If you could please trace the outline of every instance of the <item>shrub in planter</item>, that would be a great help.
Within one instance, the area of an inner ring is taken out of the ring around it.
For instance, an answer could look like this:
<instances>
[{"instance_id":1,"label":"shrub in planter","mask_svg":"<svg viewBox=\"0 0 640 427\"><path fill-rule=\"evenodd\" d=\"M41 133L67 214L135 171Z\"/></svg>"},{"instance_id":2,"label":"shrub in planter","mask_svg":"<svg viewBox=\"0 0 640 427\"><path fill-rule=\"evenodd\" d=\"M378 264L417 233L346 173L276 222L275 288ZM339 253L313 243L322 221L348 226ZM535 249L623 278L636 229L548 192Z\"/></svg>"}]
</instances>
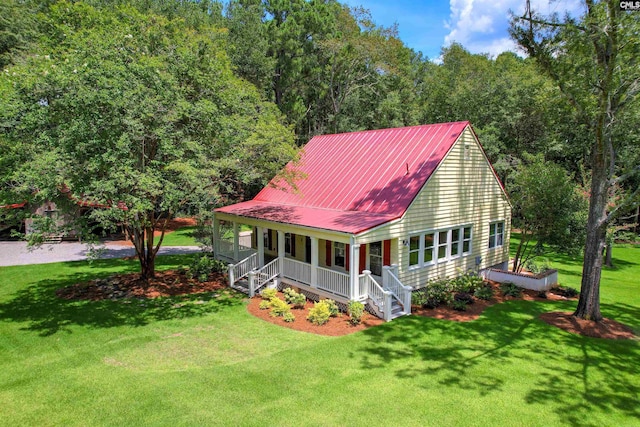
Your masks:
<instances>
[{"instance_id":1,"label":"shrub in planter","mask_svg":"<svg viewBox=\"0 0 640 427\"><path fill-rule=\"evenodd\" d=\"M512 282L505 282L500 285L500 289L504 296L518 297L522 296L521 295L522 290Z\"/></svg>"},{"instance_id":2,"label":"shrub in planter","mask_svg":"<svg viewBox=\"0 0 640 427\"><path fill-rule=\"evenodd\" d=\"M349 320L351 324L355 325L359 324L364 313L364 306L361 302L357 301L350 301L348 305L348 311L350 316L350 320Z\"/></svg>"},{"instance_id":3,"label":"shrub in planter","mask_svg":"<svg viewBox=\"0 0 640 427\"><path fill-rule=\"evenodd\" d=\"M262 299L266 300L270 300L275 297L276 297L277 293L277 289L273 288L264 288L260 293Z\"/></svg>"},{"instance_id":4,"label":"shrub in planter","mask_svg":"<svg viewBox=\"0 0 640 427\"><path fill-rule=\"evenodd\" d=\"M306 295L297 292L291 288L287 288L282 292L284 293L286 302L294 306L292 308L304 308L306 301Z\"/></svg>"},{"instance_id":5,"label":"shrub in planter","mask_svg":"<svg viewBox=\"0 0 640 427\"><path fill-rule=\"evenodd\" d=\"M476 298L484 300L489 300L493 297L494 293L493 288L489 285L485 285L480 287L479 287L475 290L474 295Z\"/></svg>"},{"instance_id":6,"label":"shrub in planter","mask_svg":"<svg viewBox=\"0 0 640 427\"><path fill-rule=\"evenodd\" d=\"M271 310L270 315L273 317L283 317L286 313L290 313L291 307L284 301L276 297L270 299Z\"/></svg>"},{"instance_id":7,"label":"shrub in planter","mask_svg":"<svg viewBox=\"0 0 640 427\"><path fill-rule=\"evenodd\" d=\"M283 320L288 323L295 321L295 316L289 311L290 312L286 312L283 316Z\"/></svg>"},{"instance_id":8,"label":"shrub in planter","mask_svg":"<svg viewBox=\"0 0 640 427\"><path fill-rule=\"evenodd\" d=\"M309 311L307 318L310 322L316 325L323 325L328 322L329 318L331 317L331 313L329 305L326 300L322 300L315 303L313 307Z\"/></svg>"}]
</instances>

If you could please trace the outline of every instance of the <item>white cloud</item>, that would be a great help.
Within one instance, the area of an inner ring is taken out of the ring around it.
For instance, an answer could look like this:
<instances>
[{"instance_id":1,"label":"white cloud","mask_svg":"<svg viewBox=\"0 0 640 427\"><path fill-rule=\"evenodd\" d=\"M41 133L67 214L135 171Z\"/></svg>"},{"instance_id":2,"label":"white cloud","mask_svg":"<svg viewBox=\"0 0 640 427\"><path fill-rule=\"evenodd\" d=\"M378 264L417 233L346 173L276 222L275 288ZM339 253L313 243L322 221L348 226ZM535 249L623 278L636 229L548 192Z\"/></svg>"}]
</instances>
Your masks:
<instances>
[{"instance_id":1,"label":"white cloud","mask_svg":"<svg viewBox=\"0 0 640 427\"><path fill-rule=\"evenodd\" d=\"M509 9L520 15L524 10L526 0L450 0L450 17L445 23L445 27L451 31L444 37L444 45L447 46L454 42L458 42L473 53L488 53L494 56L507 50L515 51L516 47L507 34L509 15ZM563 14L567 11L573 15L579 15L582 8L580 0L532 0L531 4L533 9L545 14L556 13Z\"/></svg>"}]
</instances>

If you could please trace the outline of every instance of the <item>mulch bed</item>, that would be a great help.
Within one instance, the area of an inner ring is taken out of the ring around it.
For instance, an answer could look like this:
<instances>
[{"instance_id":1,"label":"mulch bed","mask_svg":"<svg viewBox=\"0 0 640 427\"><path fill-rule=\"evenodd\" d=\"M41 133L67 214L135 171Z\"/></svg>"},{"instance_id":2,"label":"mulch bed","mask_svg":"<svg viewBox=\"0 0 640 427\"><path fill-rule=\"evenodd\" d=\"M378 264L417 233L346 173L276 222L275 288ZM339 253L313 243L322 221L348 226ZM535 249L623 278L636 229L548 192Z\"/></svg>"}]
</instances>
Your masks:
<instances>
[{"instance_id":1,"label":"mulch bed","mask_svg":"<svg viewBox=\"0 0 640 427\"><path fill-rule=\"evenodd\" d=\"M502 295L499 288L500 284L489 281L494 291L494 297L488 301L476 299L473 304L467 305L466 311L458 311L446 306L442 306L432 309L428 309L416 305L412 305L412 314L440 319L464 322L472 321L478 318L486 308L495 304L518 299L530 301L556 301L577 300L578 297L569 298L554 292L553 289L546 292L546 298L541 297L538 291L523 290L522 296L518 298ZM560 312L549 312L540 315L540 319L549 324L569 332L591 337L610 339L630 339L635 337L633 331L625 325L611 319L604 319L599 322L584 320L573 317L572 313Z\"/></svg>"},{"instance_id":2,"label":"mulch bed","mask_svg":"<svg viewBox=\"0 0 640 427\"><path fill-rule=\"evenodd\" d=\"M384 320L365 312L359 325L350 325L348 314L342 313L336 317L330 318L326 324L319 326L312 323L306 319L310 308L312 308L314 303L308 299L304 308L291 310L296 318L293 322L285 322L282 317L270 317L270 309L262 310L259 309L259 305L262 300L259 296L250 300L247 308L250 314L268 322L294 330L328 336L341 336L363 330L369 327L383 324ZM284 301L284 296L280 291L277 296Z\"/></svg>"},{"instance_id":3,"label":"mulch bed","mask_svg":"<svg viewBox=\"0 0 640 427\"><path fill-rule=\"evenodd\" d=\"M551 325L572 333L591 337L607 339L634 339L635 335L630 327L611 319L604 319L598 322L580 319L575 317L569 312L548 312L540 315L540 319Z\"/></svg>"},{"instance_id":4,"label":"mulch bed","mask_svg":"<svg viewBox=\"0 0 640 427\"><path fill-rule=\"evenodd\" d=\"M127 298L152 298L202 293L215 291L228 287L226 277L219 273L211 274L207 282L201 282L175 270L156 272L156 277L148 281L141 280L138 273L118 274L105 279L97 279L58 289L55 295L66 300L86 300L97 301L106 299L115 300ZM303 309L291 309L296 318L294 322L287 323L280 317L270 317L270 310L259 310L261 298L257 297L249 300L247 308L250 314L271 323L295 330L330 336L342 336L384 323L385 321L365 312L359 325L350 325L348 314L341 314L320 327L306 320L309 309L313 307L313 302L309 300ZM448 320L464 322L475 320L489 306L509 300L520 299L533 301L556 300L567 300L568 298L550 291L546 292L547 298L541 298L538 292L525 290L520 298L502 296L499 290L499 284L492 282L494 289L494 297L491 301L475 300L474 304L468 305L466 311L457 311L445 306L429 309L418 306L412 306L412 313L416 315ZM578 319L565 312L542 313L540 318L547 323L572 333L593 337L609 339L630 339L636 337L629 327L608 318L597 322ZM279 298L284 299L283 295L279 293Z\"/></svg>"},{"instance_id":5,"label":"mulch bed","mask_svg":"<svg viewBox=\"0 0 640 427\"><path fill-rule=\"evenodd\" d=\"M56 293L58 297L69 300L88 300L97 301L105 299L142 298L152 298L209 292L215 291L227 287L227 281L224 275L217 273L211 274L207 282L200 282L193 278L189 278L175 270L156 272L156 277L148 281L141 280L139 273L132 273L115 275L105 279L97 279L58 289Z\"/></svg>"}]
</instances>

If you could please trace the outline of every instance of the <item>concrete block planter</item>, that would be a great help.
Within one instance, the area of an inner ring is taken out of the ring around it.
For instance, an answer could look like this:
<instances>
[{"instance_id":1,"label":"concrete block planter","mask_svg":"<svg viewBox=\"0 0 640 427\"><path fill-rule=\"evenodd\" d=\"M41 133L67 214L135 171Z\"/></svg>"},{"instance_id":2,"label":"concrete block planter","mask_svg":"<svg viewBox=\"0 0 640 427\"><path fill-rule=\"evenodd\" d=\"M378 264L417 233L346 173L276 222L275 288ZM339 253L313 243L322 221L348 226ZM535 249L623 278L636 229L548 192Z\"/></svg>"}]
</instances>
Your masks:
<instances>
[{"instance_id":1,"label":"concrete block planter","mask_svg":"<svg viewBox=\"0 0 640 427\"><path fill-rule=\"evenodd\" d=\"M510 282L522 288L538 291L547 290L558 284L558 271L551 269L539 274L525 273L516 273L509 271L494 269L488 269L485 273L485 278L499 283Z\"/></svg>"}]
</instances>

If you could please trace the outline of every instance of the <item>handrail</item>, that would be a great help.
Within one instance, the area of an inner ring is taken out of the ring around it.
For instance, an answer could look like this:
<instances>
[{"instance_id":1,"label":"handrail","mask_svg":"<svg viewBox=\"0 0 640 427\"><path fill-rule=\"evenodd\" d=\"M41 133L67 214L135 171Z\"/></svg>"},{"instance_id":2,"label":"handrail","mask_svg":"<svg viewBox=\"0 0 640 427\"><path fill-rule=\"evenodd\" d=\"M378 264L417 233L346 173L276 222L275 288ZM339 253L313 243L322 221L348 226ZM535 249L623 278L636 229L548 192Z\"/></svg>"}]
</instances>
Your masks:
<instances>
[{"instance_id":1,"label":"handrail","mask_svg":"<svg viewBox=\"0 0 640 427\"><path fill-rule=\"evenodd\" d=\"M282 274L282 276L296 281L303 284L311 285L311 265L300 261L289 258L284 258L284 264Z\"/></svg>"},{"instance_id":2,"label":"handrail","mask_svg":"<svg viewBox=\"0 0 640 427\"><path fill-rule=\"evenodd\" d=\"M258 290L267 283L272 280L279 275L279 259L277 258L272 261L260 269L256 269L252 270L248 273L249 279L249 297L253 297Z\"/></svg>"},{"instance_id":3,"label":"handrail","mask_svg":"<svg viewBox=\"0 0 640 427\"><path fill-rule=\"evenodd\" d=\"M317 267L317 281L318 279L317 287L344 297L349 297L350 276L346 274L325 268L321 267Z\"/></svg>"},{"instance_id":4,"label":"handrail","mask_svg":"<svg viewBox=\"0 0 640 427\"><path fill-rule=\"evenodd\" d=\"M391 319L392 293L379 285L371 275L370 271L366 270L364 272L364 280L366 280L368 297L375 303L382 312L386 321L390 321Z\"/></svg>"},{"instance_id":5,"label":"handrail","mask_svg":"<svg viewBox=\"0 0 640 427\"><path fill-rule=\"evenodd\" d=\"M390 291L393 295L399 302L402 306L405 313L410 314L411 310L411 297L412 289L402 284L401 282L391 269L392 268L387 268L385 272L387 279L384 288Z\"/></svg>"}]
</instances>

